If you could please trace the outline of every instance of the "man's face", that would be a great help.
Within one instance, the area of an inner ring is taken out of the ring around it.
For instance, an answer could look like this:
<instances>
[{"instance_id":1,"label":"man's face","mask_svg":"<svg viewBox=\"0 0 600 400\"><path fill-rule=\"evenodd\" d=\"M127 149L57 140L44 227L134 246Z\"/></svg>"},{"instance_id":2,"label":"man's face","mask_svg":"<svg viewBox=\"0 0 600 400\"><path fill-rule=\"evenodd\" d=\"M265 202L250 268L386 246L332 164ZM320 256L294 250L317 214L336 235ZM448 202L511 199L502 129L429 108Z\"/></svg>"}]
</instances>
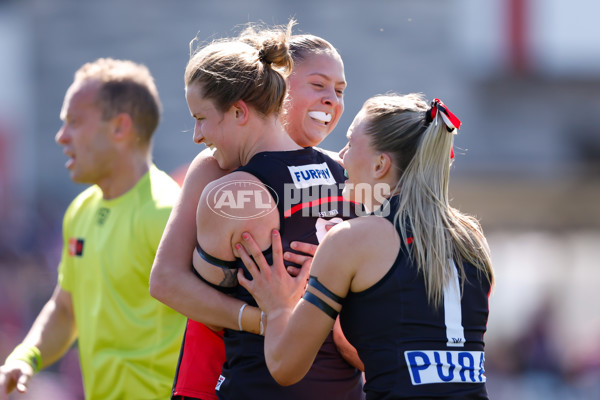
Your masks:
<instances>
[{"instance_id":1,"label":"man's face","mask_svg":"<svg viewBox=\"0 0 600 400\"><path fill-rule=\"evenodd\" d=\"M77 183L98 184L104 180L109 179L110 167L116 154L114 146L111 140L111 121L102 119L102 112L97 104L96 97L98 89L98 82L86 82L74 83L67 91L61 113L62 126L55 136L56 142L64 147L63 153L69 157L65 165L70 172L71 179Z\"/></svg>"}]
</instances>

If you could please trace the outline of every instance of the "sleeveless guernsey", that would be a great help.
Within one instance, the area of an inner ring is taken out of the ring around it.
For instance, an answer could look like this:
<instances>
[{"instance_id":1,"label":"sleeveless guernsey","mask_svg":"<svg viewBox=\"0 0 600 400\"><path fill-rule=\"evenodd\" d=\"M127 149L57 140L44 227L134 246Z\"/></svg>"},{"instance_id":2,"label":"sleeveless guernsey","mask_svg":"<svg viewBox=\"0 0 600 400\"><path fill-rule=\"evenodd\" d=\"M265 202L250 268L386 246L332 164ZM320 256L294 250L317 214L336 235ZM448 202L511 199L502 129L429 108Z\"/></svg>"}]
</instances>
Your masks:
<instances>
[{"instance_id":1,"label":"sleeveless guernsey","mask_svg":"<svg viewBox=\"0 0 600 400\"><path fill-rule=\"evenodd\" d=\"M412 399L487 399L484 370L484 336L489 312L488 301L490 286L485 277L472 265L465 262L466 282L461 290L457 271L450 289L445 289L443 305L436 309L429 305L426 294L424 279L408 256L409 248L403 243L393 265L383 278L371 287L361 292L349 292L340 313L340 321L347 338L357 349L360 359L364 362L366 374L365 392L367 400ZM398 206L398 199L394 196L387 205L392 209L386 218L392 222Z\"/></svg>"},{"instance_id":2,"label":"sleeveless guernsey","mask_svg":"<svg viewBox=\"0 0 600 400\"><path fill-rule=\"evenodd\" d=\"M346 219L354 216L354 205L343 201L341 197L342 186L337 183L344 182L343 168L336 162L321 152L312 148L306 148L294 151L257 153L248 164L238 169L253 175L266 185L276 202L280 216L280 230L284 251L290 250L289 243L295 240L317 244L320 236L326 233L323 223L333 218ZM303 400L311 399L350 400L363 399L361 373L347 363L338 352L330 334L317 355L314 363L307 375L298 383L285 387L276 383L267 369L264 356L264 338L258 335L226 329L224 335L226 359L217 387L218 399ZM257 305L251 295L239 285L235 295L251 305ZM238 267L243 268L246 276L251 278L240 259ZM270 249L264 253L270 263L272 255Z\"/></svg>"}]
</instances>

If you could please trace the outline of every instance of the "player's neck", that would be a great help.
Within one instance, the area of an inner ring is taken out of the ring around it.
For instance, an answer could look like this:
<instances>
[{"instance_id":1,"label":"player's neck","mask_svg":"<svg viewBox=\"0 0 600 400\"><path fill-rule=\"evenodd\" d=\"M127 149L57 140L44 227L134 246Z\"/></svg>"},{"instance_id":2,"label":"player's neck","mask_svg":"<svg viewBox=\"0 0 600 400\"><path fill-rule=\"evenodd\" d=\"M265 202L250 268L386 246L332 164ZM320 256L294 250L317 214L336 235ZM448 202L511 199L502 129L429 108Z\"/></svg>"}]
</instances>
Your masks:
<instances>
[{"instance_id":1,"label":"player's neck","mask_svg":"<svg viewBox=\"0 0 600 400\"><path fill-rule=\"evenodd\" d=\"M144 158L140 157L136 158L132 157L125 159L128 161L112 167L112 173L100 182L96 182L103 192L103 198L108 200L116 198L124 194L133 188L148 171L151 164L151 160L149 156Z\"/></svg>"},{"instance_id":2,"label":"player's neck","mask_svg":"<svg viewBox=\"0 0 600 400\"><path fill-rule=\"evenodd\" d=\"M257 128L256 132L263 132L261 134L254 136L254 140L249 141L245 147L244 152L241 158L244 166L256 153L268 151L284 151L301 149L302 148L292 140L282 126L278 119L272 119L269 122Z\"/></svg>"}]
</instances>

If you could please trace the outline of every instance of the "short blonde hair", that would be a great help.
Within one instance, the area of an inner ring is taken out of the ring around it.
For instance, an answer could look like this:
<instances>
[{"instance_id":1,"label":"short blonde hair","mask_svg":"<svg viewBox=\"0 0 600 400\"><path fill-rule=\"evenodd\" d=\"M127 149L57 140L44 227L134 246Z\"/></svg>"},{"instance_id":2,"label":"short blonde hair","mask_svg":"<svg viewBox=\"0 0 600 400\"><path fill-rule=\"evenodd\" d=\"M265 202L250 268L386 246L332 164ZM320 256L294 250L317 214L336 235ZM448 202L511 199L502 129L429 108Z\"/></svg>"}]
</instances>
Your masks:
<instances>
[{"instance_id":1,"label":"short blonde hair","mask_svg":"<svg viewBox=\"0 0 600 400\"><path fill-rule=\"evenodd\" d=\"M159 123L162 106L154 79L146 66L127 60L118 60L110 58L101 58L85 64L76 71L74 78L74 84L90 81L99 81L99 88L97 94L97 103L102 112L102 118L108 119L120 113L126 113L130 115L136 129L142 140L149 142Z\"/></svg>"}]
</instances>

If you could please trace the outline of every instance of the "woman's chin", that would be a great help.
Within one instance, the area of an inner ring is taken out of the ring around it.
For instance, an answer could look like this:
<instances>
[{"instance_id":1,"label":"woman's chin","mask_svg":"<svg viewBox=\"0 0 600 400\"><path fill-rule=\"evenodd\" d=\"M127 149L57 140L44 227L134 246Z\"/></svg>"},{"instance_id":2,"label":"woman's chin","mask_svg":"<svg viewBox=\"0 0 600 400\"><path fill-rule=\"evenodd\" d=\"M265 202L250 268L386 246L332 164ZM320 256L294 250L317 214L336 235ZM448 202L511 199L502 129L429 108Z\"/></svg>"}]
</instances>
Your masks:
<instances>
[{"instance_id":1,"label":"woman's chin","mask_svg":"<svg viewBox=\"0 0 600 400\"><path fill-rule=\"evenodd\" d=\"M345 185L342 192L342 196L345 201L348 201L353 202L354 200L353 192L349 187L347 183L349 181L346 181Z\"/></svg>"}]
</instances>

